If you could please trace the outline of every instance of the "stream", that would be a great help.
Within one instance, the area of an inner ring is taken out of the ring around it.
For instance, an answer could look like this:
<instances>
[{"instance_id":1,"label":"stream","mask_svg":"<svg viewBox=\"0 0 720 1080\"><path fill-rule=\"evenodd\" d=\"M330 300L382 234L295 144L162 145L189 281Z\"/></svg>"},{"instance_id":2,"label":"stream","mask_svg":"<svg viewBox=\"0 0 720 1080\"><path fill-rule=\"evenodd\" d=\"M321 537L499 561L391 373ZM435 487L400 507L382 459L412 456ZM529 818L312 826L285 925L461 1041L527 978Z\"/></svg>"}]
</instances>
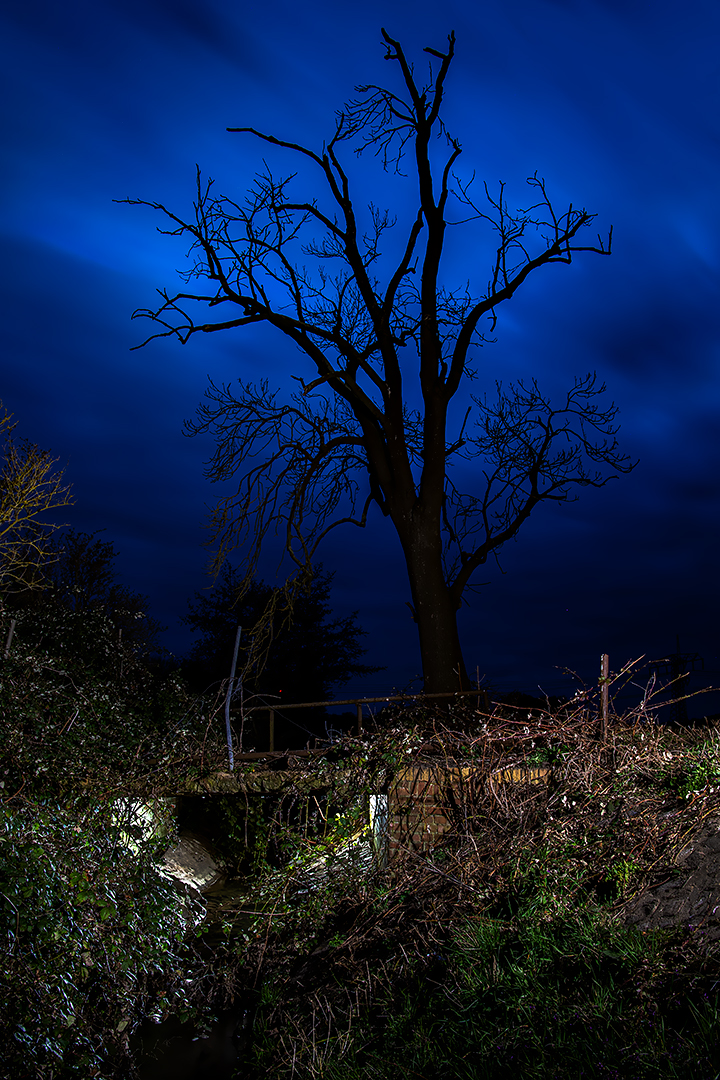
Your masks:
<instances>
[{"instance_id":1,"label":"stream","mask_svg":"<svg viewBox=\"0 0 720 1080\"><path fill-rule=\"evenodd\" d=\"M249 1042L254 1011L249 1002L247 1008L239 1006L223 1013L212 1027L208 1037L198 1037L193 1022L182 1022L175 1016L158 1024L147 1019L131 1037L130 1046L137 1063L141 1080L230 1080L241 1065ZM203 898L207 906L206 920L210 921L211 927L206 939L208 946L221 939L219 924L223 913L235 913L234 922L239 930L251 923L251 915L244 919L236 913L249 896L246 881L225 881L204 891ZM213 932L213 925L219 928Z\"/></svg>"},{"instance_id":2,"label":"stream","mask_svg":"<svg viewBox=\"0 0 720 1080\"><path fill-rule=\"evenodd\" d=\"M183 1023L174 1016L158 1024L146 1019L129 1041L142 1080L229 1080L241 1066L250 1042L254 1013L254 1002L248 1002L224 1013L212 1027L209 1037L199 1038L192 1022ZM204 835L184 830L175 846L165 855L165 863L172 876L201 892L207 910L203 921L210 925L204 942L211 948L224 938L220 926L224 915L231 916L236 930L242 930L253 924L257 901L247 879L227 880L213 857L211 845ZM333 853L330 868L325 857L318 858L306 865L297 880L297 896L311 891L327 874L349 866L367 873L373 862L372 846L364 828L360 829ZM249 913L243 918L242 907L249 908Z\"/></svg>"},{"instance_id":3,"label":"stream","mask_svg":"<svg viewBox=\"0 0 720 1080\"><path fill-rule=\"evenodd\" d=\"M175 1017L158 1024L146 1020L131 1040L131 1046L137 1061L141 1080L229 1080L241 1064L248 1041L243 1026L243 1012L233 1010L220 1017L207 1038L196 1037L192 1023L182 1023Z\"/></svg>"}]
</instances>

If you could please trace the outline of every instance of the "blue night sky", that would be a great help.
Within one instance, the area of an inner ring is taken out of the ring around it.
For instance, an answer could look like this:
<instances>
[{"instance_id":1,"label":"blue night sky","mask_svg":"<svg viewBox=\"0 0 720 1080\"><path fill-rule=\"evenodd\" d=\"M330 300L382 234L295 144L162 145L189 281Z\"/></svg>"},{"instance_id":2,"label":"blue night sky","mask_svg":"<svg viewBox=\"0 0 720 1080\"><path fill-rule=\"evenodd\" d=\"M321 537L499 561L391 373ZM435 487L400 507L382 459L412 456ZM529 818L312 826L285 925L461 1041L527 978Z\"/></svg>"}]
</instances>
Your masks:
<instances>
[{"instance_id":1,"label":"blue night sky","mask_svg":"<svg viewBox=\"0 0 720 1080\"><path fill-rule=\"evenodd\" d=\"M708 668L720 669L718 538L720 534L720 198L720 8L714 0L488 0L478 3L289 4L249 5L222 0L106 0L96 3L31 1L5 6L0 22L3 93L0 328L1 400L20 422L17 433L54 451L77 500L63 520L114 543L123 584L150 597L152 614L169 627L164 643L180 655L193 639L178 622L189 596L207 585L204 514L217 495L202 474L213 440L182 436L182 420L193 417L210 375L217 383L264 377L286 391L293 371L309 377L297 354L259 327L196 338L184 347L170 339L130 352L151 330L130 313L153 304L157 287L177 288L187 245L157 234L152 210L113 203L128 196L163 202L181 215L191 214L196 162L224 193L241 199L263 159L280 162L249 136L226 133L226 127L248 125L318 149L333 132L334 113L362 82L397 86L397 66L386 63L379 28L384 25L421 67L425 45L444 50L450 29L457 34L456 57L447 82L445 120L464 148L458 170L494 185L502 178L510 207L528 205L525 177L538 170L559 209L571 202L598 214L595 231L614 229L612 256L579 255L571 266L543 267L499 312L496 343L481 350L475 391L520 377L537 377L542 387L558 395L577 376L596 369L620 411L622 449L640 462L634 471L562 508L542 505L495 565L486 567L460 621L466 664L501 689L562 692L572 686L557 669L567 666L592 680L604 650L615 668L632 656L659 656L675 647L701 652ZM367 634L368 661L388 668L345 689L370 693L405 686L420 670L404 565L392 526L377 513L366 530L337 531L321 553L326 570L336 571L332 599L338 616L356 609ZM483 292L494 253L492 233L455 231L448 264L459 283L471 278ZM403 186L368 158L347 161L371 198L403 214ZM272 581L276 559L268 558L265 576Z\"/></svg>"}]
</instances>

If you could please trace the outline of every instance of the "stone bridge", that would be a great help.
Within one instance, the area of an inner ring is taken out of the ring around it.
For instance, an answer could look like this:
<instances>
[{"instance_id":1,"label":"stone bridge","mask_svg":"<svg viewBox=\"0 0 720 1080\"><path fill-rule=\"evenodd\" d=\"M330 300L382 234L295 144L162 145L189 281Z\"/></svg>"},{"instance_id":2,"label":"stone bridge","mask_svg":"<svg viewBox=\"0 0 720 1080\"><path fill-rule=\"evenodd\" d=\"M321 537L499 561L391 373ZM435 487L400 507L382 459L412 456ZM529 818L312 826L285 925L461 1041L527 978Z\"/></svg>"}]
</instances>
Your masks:
<instances>
[{"instance_id":1,"label":"stone bridge","mask_svg":"<svg viewBox=\"0 0 720 1080\"><path fill-rule=\"evenodd\" d=\"M357 859L363 867L387 867L404 851L427 852L440 842L451 826L449 807L462 805L476 784L545 784L551 777L550 765L513 765L501 768L488 777L475 762L451 764L426 760L402 763L370 794L363 809L365 818L362 828L343 845L345 856ZM324 770L300 769L300 759L323 756L325 751L307 751L245 755L240 759L256 766L252 770L240 768L236 771L217 771L197 780L190 781L167 799L178 812L182 804L219 795L264 795L296 792L321 793L338 784L338 772L330 776ZM178 844L165 855L166 868L171 875L202 891L217 883L224 876L221 864L213 853L212 839L187 829L181 831ZM142 804L135 803L138 824L143 814ZM343 858L343 850L338 849L333 856Z\"/></svg>"}]
</instances>

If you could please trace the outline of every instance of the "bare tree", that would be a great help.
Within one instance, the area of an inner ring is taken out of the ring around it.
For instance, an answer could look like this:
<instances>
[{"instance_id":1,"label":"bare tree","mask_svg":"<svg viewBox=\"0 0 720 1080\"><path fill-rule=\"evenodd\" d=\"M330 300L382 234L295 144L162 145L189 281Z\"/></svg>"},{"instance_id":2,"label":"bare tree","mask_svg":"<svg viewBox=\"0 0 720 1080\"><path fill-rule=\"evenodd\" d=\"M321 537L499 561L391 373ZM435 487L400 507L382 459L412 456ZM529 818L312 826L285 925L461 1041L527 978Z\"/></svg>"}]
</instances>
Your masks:
<instances>
[{"instance_id":1,"label":"bare tree","mask_svg":"<svg viewBox=\"0 0 720 1080\"><path fill-rule=\"evenodd\" d=\"M286 551L299 567L309 569L320 540L341 523L364 527L372 501L394 523L405 557L427 691L449 691L467 683L455 614L474 571L514 535L539 502L568 500L573 485L600 487L610 478L599 466L624 473L633 467L617 448L614 404L601 409L596 400L605 389L592 374L577 380L557 408L534 382L497 389L497 398L473 397L454 434L448 434L450 404L475 373L471 353L494 332L499 304L511 298L530 273L548 264L571 262L575 252L610 253L611 238L584 245L576 237L596 216L572 207L556 213L540 177L528 178L534 205L511 214L501 185L497 199L486 189L482 206L453 169L462 149L440 118L445 83L456 45L451 33L446 53L432 49L428 82L419 84L402 48L383 30L388 59L400 67L402 94L374 85L363 86L338 115L334 135L319 151L248 128L235 128L317 167L325 199L292 197L293 176L276 177L266 164L242 203L217 194L198 172L194 219L186 222L159 203L127 199L160 210L171 224L160 232L190 238L193 263L183 280L207 279L209 292L161 292L161 306L134 312L163 327L146 339L172 335L185 344L193 335L265 323L299 347L312 374L295 376L299 389L283 403L265 380L256 385L241 381L239 391L211 383L197 420L187 425L188 434L212 430L218 445L207 472L212 481L234 481L236 492L220 500L212 518L218 568L228 551L242 546L249 576L271 531L282 531ZM372 204L361 214L341 152L348 142L358 155L369 149L398 177L406 153L411 156L418 186L403 238L393 249L395 218ZM445 286L439 273L449 224L468 230L467 251L477 249L468 232L477 224L496 230L495 255L485 293ZM482 461L483 477L476 492L463 494L454 481L459 463ZM196 322L192 303L214 309L229 305L236 311L213 322ZM447 205L453 196L463 220L450 222ZM397 253L390 267L383 245Z\"/></svg>"},{"instance_id":2,"label":"bare tree","mask_svg":"<svg viewBox=\"0 0 720 1080\"><path fill-rule=\"evenodd\" d=\"M48 452L24 440L17 445L10 435L18 423L11 423L12 417L0 402L0 436L4 437L3 455L4 461L0 477L0 589L6 592L44 586L42 570L52 556L50 540L53 531L62 526L47 521L45 515L63 506L72 505L69 486L63 486L63 472L52 470L57 460Z\"/></svg>"}]
</instances>

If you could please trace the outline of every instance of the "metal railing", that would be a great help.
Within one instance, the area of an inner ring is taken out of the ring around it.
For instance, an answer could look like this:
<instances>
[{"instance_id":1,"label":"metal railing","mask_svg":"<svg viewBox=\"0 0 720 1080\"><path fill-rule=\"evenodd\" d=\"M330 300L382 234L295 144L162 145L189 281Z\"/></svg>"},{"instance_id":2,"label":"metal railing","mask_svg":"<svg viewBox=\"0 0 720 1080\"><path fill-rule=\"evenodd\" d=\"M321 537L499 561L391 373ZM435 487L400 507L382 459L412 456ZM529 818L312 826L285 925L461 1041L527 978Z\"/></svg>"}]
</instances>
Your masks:
<instances>
[{"instance_id":1,"label":"metal railing","mask_svg":"<svg viewBox=\"0 0 720 1080\"><path fill-rule=\"evenodd\" d=\"M254 712L267 712L269 728L269 750L265 752L253 752L249 754L239 754L239 758L253 758L266 756L267 753L278 753L274 747L275 737L275 713L292 709L346 705L355 705L357 718L356 733L358 737L362 737L362 706L367 704L412 701L449 698L475 697L489 710L489 699L486 691L478 688L473 690L437 693L400 694L375 697L300 703L291 703L283 706L263 704L250 706L242 710L232 709L232 714L245 716ZM308 746L306 751L293 751L293 753L311 753Z\"/></svg>"}]
</instances>

